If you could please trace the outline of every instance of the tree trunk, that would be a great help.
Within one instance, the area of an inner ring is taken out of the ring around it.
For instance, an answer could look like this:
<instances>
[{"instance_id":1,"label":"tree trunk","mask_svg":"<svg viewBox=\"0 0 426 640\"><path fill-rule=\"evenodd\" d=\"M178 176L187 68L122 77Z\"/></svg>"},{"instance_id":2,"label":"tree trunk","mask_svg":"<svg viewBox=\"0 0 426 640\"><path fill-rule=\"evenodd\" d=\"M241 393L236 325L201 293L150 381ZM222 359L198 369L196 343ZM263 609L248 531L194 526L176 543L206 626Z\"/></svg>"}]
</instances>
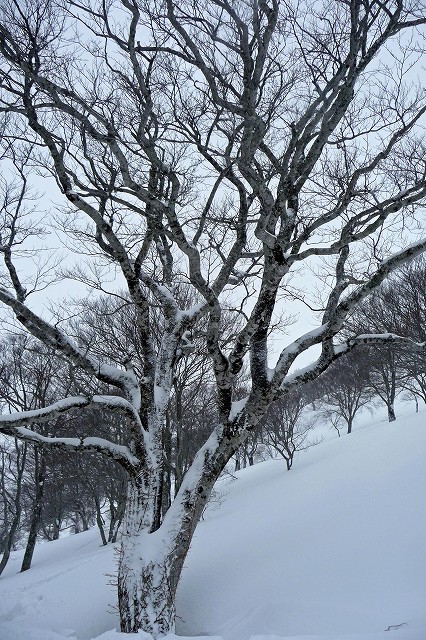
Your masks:
<instances>
[{"instance_id":1,"label":"tree trunk","mask_svg":"<svg viewBox=\"0 0 426 640\"><path fill-rule=\"evenodd\" d=\"M387 408L388 410L388 418L389 422L395 421L396 420L396 416L393 403L389 403Z\"/></svg>"},{"instance_id":2,"label":"tree trunk","mask_svg":"<svg viewBox=\"0 0 426 640\"><path fill-rule=\"evenodd\" d=\"M61 519L60 520L58 516L57 518L54 519L53 523L53 527L52 540L58 540L60 535Z\"/></svg>"},{"instance_id":3,"label":"tree trunk","mask_svg":"<svg viewBox=\"0 0 426 640\"><path fill-rule=\"evenodd\" d=\"M236 472L241 470L241 459L240 454L237 450L235 457L235 464L234 471Z\"/></svg>"},{"instance_id":4,"label":"tree trunk","mask_svg":"<svg viewBox=\"0 0 426 640\"><path fill-rule=\"evenodd\" d=\"M241 434L227 426L219 426L197 453L189 470L184 477L179 492L157 530L156 525L161 505L158 497L162 487L162 450L154 445L150 452L151 467L141 466L129 478L125 516L121 533L121 545L118 570L118 595L121 631L127 633L137 633L140 629L150 634L155 638L175 632L175 599L177 587L194 532L209 498L215 482L228 461L243 442ZM250 433L246 429L244 439Z\"/></svg>"},{"instance_id":5,"label":"tree trunk","mask_svg":"<svg viewBox=\"0 0 426 640\"><path fill-rule=\"evenodd\" d=\"M175 411L176 433L175 471L174 486L174 496L176 496L178 492L185 474L184 453L183 449L184 439L182 436L182 427L183 421L181 399L181 390L176 387L175 390Z\"/></svg>"},{"instance_id":6,"label":"tree trunk","mask_svg":"<svg viewBox=\"0 0 426 640\"><path fill-rule=\"evenodd\" d=\"M24 444L21 452L18 443L15 439L15 445L17 453L17 466L18 472L16 480L16 491L14 499L14 514L4 545L3 555L0 564L0 575L2 574L9 560L15 537L20 521L22 509L21 499L23 478L27 453L27 443Z\"/></svg>"},{"instance_id":7,"label":"tree trunk","mask_svg":"<svg viewBox=\"0 0 426 640\"><path fill-rule=\"evenodd\" d=\"M174 632L175 618L174 590L170 587L170 564L169 557L170 549L156 532L150 532L155 507L153 503L155 499L150 498L138 477L129 481L127 505L122 534L118 573L118 594L121 632L136 633L140 628L156 637Z\"/></svg>"},{"instance_id":8,"label":"tree trunk","mask_svg":"<svg viewBox=\"0 0 426 640\"><path fill-rule=\"evenodd\" d=\"M35 494L33 503L29 533L24 556L21 567L21 572L28 570L31 566L34 551L41 520L44 490L44 486L46 471L45 457L43 451L39 451L36 446L34 450L35 462Z\"/></svg>"},{"instance_id":9,"label":"tree trunk","mask_svg":"<svg viewBox=\"0 0 426 640\"><path fill-rule=\"evenodd\" d=\"M98 497L95 492L93 496L96 510L96 520L99 532L101 537L102 543L105 547L107 545L107 541L104 528L104 521L102 517L100 501Z\"/></svg>"},{"instance_id":10,"label":"tree trunk","mask_svg":"<svg viewBox=\"0 0 426 640\"><path fill-rule=\"evenodd\" d=\"M164 463L163 480L163 489L162 512L163 517L171 505L172 489L172 473L171 473L173 465L172 454L172 428L170 422L170 414L167 410L165 420L165 427L162 434L163 447L165 464Z\"/></svg>"},{"instance_id":11,"label":"tree trunk","mask_svg":"<svg viewBox=\"0 0 426 640\"><path fill-rule=\"evenodd\" d=\"M157 518L158 501L157 495L161 488L162 466L158 459L150 473L139 472L130 478L125 516L123 524L118 573L118 594L121 632L136 633L141 629L155 638L175 632L175 596L180 577L195 528L200 519L218 475L237 448L232 442L225 441L221 452L215 433L198 452L189 472L185 476L178 494L157 531L152 527Z\"/></svg>"},{"instance_id":12,"label":"tree trunk","mask_svg":"<svg viewBox=\"0 0 426 640\"><path fill-rule=\"evenodd\" d=\"M395 421L396 417L394 408L394 404L396 393L396 372L394 368L392 371L388 406L388 418L389 422Z\"/></svg>"},{"instance_id":13,"label":"tree trunk","mask_svg":"<svg viewBox=\"0 0 426 640\"><path fill-rule=\"evenodd\" d=\"M80 514L81 516L83 528L83 531L88 531L90 527L88 519L86 515L84 514Z\"/></svg>"},{"instance_id":14,"label":"tree trunk","mask_svg":"<svg viewBox=\"0 0 426 640\"><path fill-rule=\"evenodd\" d=\"M121 498L120 494L117 499L117 505L116 507L113 500L110 501L110 522L108 536L108 542L116 543L117 539L118 532L124 517L126 500L125 496Z\"/></svg>"},{"instance_id":15,"label":"tree trunk","mask_svg":"<svg viewBox=\"0 0 426 640\"><path fill-rule=\"evenodd\" d=\"M19 524L21 512L21 508L15 513L4 545L3 555L0 563L0 575L2 574L9 560L11 552L13 545L15 535Z\"/></svg>"}]
</instances>

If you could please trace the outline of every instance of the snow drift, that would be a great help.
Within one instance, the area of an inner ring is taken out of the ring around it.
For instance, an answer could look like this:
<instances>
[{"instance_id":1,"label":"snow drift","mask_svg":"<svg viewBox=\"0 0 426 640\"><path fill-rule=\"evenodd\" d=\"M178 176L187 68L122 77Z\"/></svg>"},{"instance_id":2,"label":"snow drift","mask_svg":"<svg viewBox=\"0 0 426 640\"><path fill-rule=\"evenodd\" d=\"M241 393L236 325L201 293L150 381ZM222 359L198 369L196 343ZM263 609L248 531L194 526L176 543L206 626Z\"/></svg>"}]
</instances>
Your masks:
<instances>
[{"instance_id":1,"label":"snow drift","mask_svg":"<svg viewBox=\"0 0 426 640\"><path fill-rule=\"evenodd\" d=\"M218 500L212 504L196 533L178 593L178 633L183 636L217 636L227 640L276 640L282 638L344 640L426 640L426 512L423 505L426 488L426 414L422 412L390 423L382 422L340 438L333 438L303 453L289 473L281 461L262 462L218 483ZM96 530L38 546L31 571L19 575L21 553L15 553L0 581L0 640L89 640L93 638L116 640L124 636L116 632L115 591L110 579L114 572L114 549L101 547Z\"/></svg>"}]
</instances>

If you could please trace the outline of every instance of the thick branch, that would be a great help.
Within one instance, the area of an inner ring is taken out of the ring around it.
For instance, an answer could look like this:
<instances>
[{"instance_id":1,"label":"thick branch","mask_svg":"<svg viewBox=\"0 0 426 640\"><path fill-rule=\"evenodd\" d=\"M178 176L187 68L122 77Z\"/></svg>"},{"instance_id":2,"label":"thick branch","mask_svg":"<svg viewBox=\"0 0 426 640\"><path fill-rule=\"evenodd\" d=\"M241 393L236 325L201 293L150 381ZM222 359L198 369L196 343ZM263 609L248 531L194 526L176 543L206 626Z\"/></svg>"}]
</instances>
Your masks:
<instances>
[{"instance_id":1,"label":"thick branch","mask_svg":"<svg viewBox=\"0 0 426 640\"><path fill-rule=\"evenodd\" d=\"M66 398L44 408L16 413L0 415L0 432L9 435L38 444L42 444L54 448L73 451L94 451L113 458L126 468L136 468L139 462L126 446L116 444L103 438L92 437L82 438L46 437L26 427L34 424L48 422L71 410L97 406L109 410L123 410L130 415L131 419L135 420L135 413L131 405L125 399L118 397L100 396L86 397L78 396Z\"/></svg>"}]
</instances>

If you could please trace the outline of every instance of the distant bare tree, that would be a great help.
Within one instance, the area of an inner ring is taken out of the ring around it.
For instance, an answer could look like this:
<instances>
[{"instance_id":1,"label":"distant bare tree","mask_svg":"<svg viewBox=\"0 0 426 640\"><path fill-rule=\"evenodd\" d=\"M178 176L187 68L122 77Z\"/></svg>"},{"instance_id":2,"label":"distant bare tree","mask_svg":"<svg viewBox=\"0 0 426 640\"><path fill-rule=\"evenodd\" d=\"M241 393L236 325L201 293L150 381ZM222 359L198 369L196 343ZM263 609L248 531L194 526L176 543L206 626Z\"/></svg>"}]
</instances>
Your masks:
<instances>
[{"instance_id":1,"label":"distant bare tree","mask_svg":"<svg viewBox=\"0 0 426 640\"><path fill-rule=\"evenodd\" d=\"M312 417L306 411L309 401L303 391L295 390L271 404L264 420L263 427L265 434L265 442L286 461L287 471L292 468L295 454L300 451L305 450L314 444L318 444L318 439L309 438L314 422Z\"/></svg>"},{"instance_id":2,"label":"distant bare tree","mask_svg":"<svg viewBox=\"0 0 426 640\"><path fill-rule=\"evenodd\" d=\"M408 337L415 341L424 342L424 332L418 328L419 320L410 308L409 294L402 282L404 278L403 272L398 270L387 284L386 282L370 296L357 308L350 321L351 330L360 333L372 333L380 327L391 335L396 334ZM410 349L409 344L389 344L377 345L362 348L362 352L366 365L363 375L367 376L369 385L374 392L383 402L387 409L389 423L396 419L395 410L395 399L397 395L407 384L408 373L406 365L424 360L424 355L414 349ZM418 294L414 293L415 299Z\"/></svg>"},{"instance_id":3,"label":"distant bare tree","mask_svg":"<svg viewBox=\"0 0 426 640\"><path fill-rule=\"evenodd\" d=\"M399 333L410 337L420 342L426 342L426 262L423 256L405 265L395 273L392 279L392 298L390 302L398 315ZM419 352L406 347L401 354L400 365L405 375L403 385L414 397L419 398L426 403L426 358Z\"/></svg>"},{"instance_id":4,"label":"distant bare tree","mask_svg":"<svg viewBox=\"0 0 426 640\"><path fill-rule=\"evenodd\" d=\"M348 435L352 432L354 419L358 412L373 402L374 392L370 384L370 372L371 362L367 348L358 348L335 362L328 369L318 380L319 385L318 390L321 395L321 402L322 408L320 413L326 418L330 419L340 436L339 425L345 424Z\"/></svg>"}]
</instances>

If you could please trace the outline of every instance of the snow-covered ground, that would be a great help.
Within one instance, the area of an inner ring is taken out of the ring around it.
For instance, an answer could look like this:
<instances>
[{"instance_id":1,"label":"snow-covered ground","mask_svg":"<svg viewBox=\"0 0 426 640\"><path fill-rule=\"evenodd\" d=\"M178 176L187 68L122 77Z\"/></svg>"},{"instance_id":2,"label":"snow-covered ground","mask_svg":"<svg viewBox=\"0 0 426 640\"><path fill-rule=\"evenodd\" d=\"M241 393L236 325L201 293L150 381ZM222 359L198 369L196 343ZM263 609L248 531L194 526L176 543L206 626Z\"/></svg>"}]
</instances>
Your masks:
<instances>
[{"instance_id":1,"label":"snow-covered ground","mask_svg":"<svg viewBox=\"0 0 426 640\"><path fill-rule=\"evenodd\" d=\"M197 530L179 590L178 603L178 634L187 637L219 637L225 640L391 640L426 640L426 411L402 417L392 424L384 422L363 426L349 436L331 438L301 454L290 473L280 461L266 462L238 473L235 480L226 479L219 484L220 505L214 504ZM21 553L15 553L0 581L0 640L91 640L121 640L128 637L111 630L117 625L113 582L114 556L112 548L103 548L95 530L38 546L31 571L19 575Z\"/></svg>"}]
</instances>

